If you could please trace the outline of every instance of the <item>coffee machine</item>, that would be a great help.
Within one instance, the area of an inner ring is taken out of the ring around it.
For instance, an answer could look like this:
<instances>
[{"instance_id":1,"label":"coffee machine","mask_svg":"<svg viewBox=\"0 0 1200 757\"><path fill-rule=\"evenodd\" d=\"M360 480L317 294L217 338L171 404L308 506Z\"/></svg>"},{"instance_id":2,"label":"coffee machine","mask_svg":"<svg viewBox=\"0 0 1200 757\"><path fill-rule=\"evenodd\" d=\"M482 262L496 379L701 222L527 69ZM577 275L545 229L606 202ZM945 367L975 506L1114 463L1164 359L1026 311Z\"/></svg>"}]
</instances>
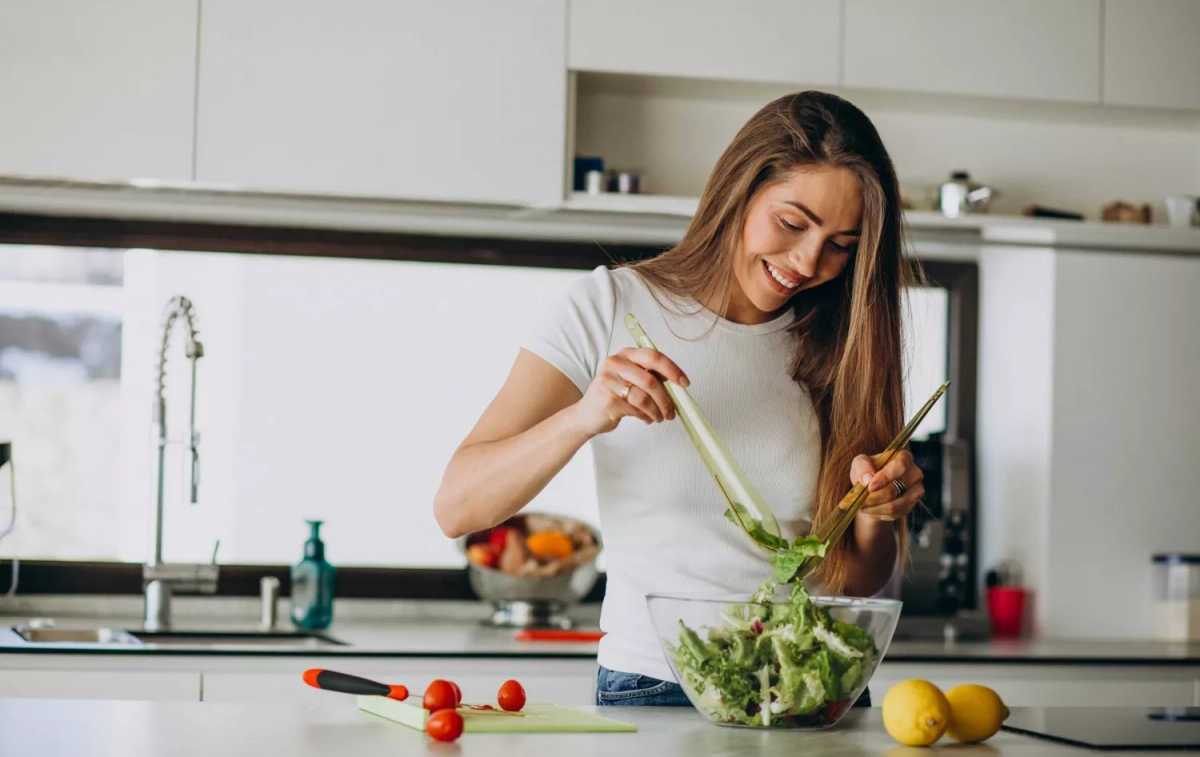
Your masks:
<instances>
[{"instance_id":1,"label":"coffee machine","mask_svg":"<svg viewBox=\"0 0 1200 757\"><path fill-rule=\"evenodd\" d=\"M909 443L915 462L924 472L925 497L909 516L909 554L893 592L905 603L897 638L940 638L951 635L960 638L981 638L987 635L986 616L978 611L976 527L977 522L972 451L967 441L942 434L932 434L926 439Z\"/></svg>"}]
</instances>

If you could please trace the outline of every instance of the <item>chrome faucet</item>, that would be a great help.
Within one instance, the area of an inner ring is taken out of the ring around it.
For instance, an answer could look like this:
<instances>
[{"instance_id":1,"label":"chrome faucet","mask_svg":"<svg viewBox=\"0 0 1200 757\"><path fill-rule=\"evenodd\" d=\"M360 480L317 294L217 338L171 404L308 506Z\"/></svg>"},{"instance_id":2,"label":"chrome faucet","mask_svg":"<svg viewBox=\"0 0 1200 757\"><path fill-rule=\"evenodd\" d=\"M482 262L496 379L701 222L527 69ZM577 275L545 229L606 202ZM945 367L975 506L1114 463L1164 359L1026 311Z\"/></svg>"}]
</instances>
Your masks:
<instances>
[{"instance_id":1,"label":"chrome faucet","mask_svg":"<svg viewBox=\"0 0 1200 757\"><path fill-rule=\"evenodd\" d=\"M188 435L185 440L190 458L190 503L198 502L199 462L198 448L199 436L195 427L197 360L203 356L203 346L197 339L192 303L186 297L178 296L168 302L162 327L161 345L158 353L155 394L152 418L153 437L157 453L154 560L143 565L144 596L145 600L144 628L151 631L168 629L171 624L171 598L174 593L215 593L219 573L216 561L218 541L210 564L168 564L163 562L164 484L166 449L169 443L166 418L165 379L167 352L173 327L181 318L185 327L185 355L191 362L191 391Z\"/></svg>"}]
</instances>

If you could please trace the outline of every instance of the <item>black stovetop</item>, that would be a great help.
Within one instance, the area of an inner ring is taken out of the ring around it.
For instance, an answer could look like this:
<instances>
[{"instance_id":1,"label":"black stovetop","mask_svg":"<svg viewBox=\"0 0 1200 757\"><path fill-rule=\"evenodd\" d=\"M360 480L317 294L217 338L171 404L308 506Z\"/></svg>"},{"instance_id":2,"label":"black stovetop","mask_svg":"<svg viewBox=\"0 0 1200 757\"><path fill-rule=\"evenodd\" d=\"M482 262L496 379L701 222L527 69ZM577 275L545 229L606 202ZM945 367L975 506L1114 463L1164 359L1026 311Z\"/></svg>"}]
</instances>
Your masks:
<instances>
[{"instance_id":1,"label":"black stovetop","mask_svg":"<svg viewBox=\"0 0 1200 757\"><path fill-rule=\"evenodd\" d=\"M1106 750L1200 750L1200 708L1082 708L1053 708L1020 710L1013 713L1004 726L1004 730L1073 745Z\"/></svg>"}]
</instances>

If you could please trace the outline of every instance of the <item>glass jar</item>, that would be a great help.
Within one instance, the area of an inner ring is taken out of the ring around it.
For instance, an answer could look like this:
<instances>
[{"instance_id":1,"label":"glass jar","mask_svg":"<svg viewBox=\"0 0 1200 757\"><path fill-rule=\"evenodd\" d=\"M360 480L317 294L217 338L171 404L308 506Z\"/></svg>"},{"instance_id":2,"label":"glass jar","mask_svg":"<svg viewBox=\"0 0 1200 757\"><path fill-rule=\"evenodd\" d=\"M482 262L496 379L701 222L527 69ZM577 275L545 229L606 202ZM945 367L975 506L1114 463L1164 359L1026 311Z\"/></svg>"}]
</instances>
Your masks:
<instances>
[{"instance_id":1,"label":"glass jar","mask_svg":"<svg viewBox=\"0 0 1200 757\"><path fill-rule=\"evenodd\" d=\"M1153 561L1158 624L1158 636L1162 641L1177 642L1200 642L1200 555L1171 553L1155 555Z\"/></svg>"}]
</instances>

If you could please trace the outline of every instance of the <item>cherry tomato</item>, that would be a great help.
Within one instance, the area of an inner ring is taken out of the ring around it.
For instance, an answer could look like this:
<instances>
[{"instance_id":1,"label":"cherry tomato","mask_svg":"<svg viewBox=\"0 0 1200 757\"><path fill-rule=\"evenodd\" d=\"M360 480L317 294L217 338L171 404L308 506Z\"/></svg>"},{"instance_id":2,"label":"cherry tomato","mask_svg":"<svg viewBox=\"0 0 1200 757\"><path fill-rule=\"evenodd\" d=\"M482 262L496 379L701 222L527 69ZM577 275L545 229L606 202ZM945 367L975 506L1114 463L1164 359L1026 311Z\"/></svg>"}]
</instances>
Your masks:
<instances>
[{"instance_id":1,"label":"cherry tomato","mask_svg":"<svg viewBox=\"0 0 1200 757\"><path fill-rule=\"evenodd\" d=\"M513 527L502 527L494 528L488 535L488 542L490 546L498 552L502 551L508 542L508 533L516 531Z\"/></svg>"},{"instance_id":2,"label":"cherry tomato","mask_svg":"<svg viewBox=\"0 0 1200 757\"><path fill-rule=\"evenodd\" d=\"M462 701L462 693L460 688L455 682L447 681L452 688L455 696L455 706L461 705Z\"/></svg>"},{"instance_id":3,"label":"cherry tomato","mask_svg":"<svg viewBox=\"0 0 1200 757\"><path fill-rule=\"evenodd\" d=\"M442 710L453 710L457 705L454 687L448 682L440 679L432 681L425 692L423 698L423 708L431 712L436 712Z\"/></svg>"},{"instance_id":4,"label":"cherry tomato","mask_svg":"<svg viewBox=\"0 0 1200 757\"><path fill-rule=\"evenodd\" d=\"M462 716L452 709L445 709L433 713L428 717L425 727L428 735L435 740L449 742L456 740L462 734L464 725Z\"/></svg>"},{"instance_id":5,"label":"cherry tomato","mask_svg":"<svg viewBox=\"0 0 1200 757\"><path fill-rule=\"evenodd\" d=\"M508 680L501 685L498 694L498 703L501 709L511 712L521 711L526 703L526 695L522 686L516 680Z\"/></svg>"}]
</instances>

